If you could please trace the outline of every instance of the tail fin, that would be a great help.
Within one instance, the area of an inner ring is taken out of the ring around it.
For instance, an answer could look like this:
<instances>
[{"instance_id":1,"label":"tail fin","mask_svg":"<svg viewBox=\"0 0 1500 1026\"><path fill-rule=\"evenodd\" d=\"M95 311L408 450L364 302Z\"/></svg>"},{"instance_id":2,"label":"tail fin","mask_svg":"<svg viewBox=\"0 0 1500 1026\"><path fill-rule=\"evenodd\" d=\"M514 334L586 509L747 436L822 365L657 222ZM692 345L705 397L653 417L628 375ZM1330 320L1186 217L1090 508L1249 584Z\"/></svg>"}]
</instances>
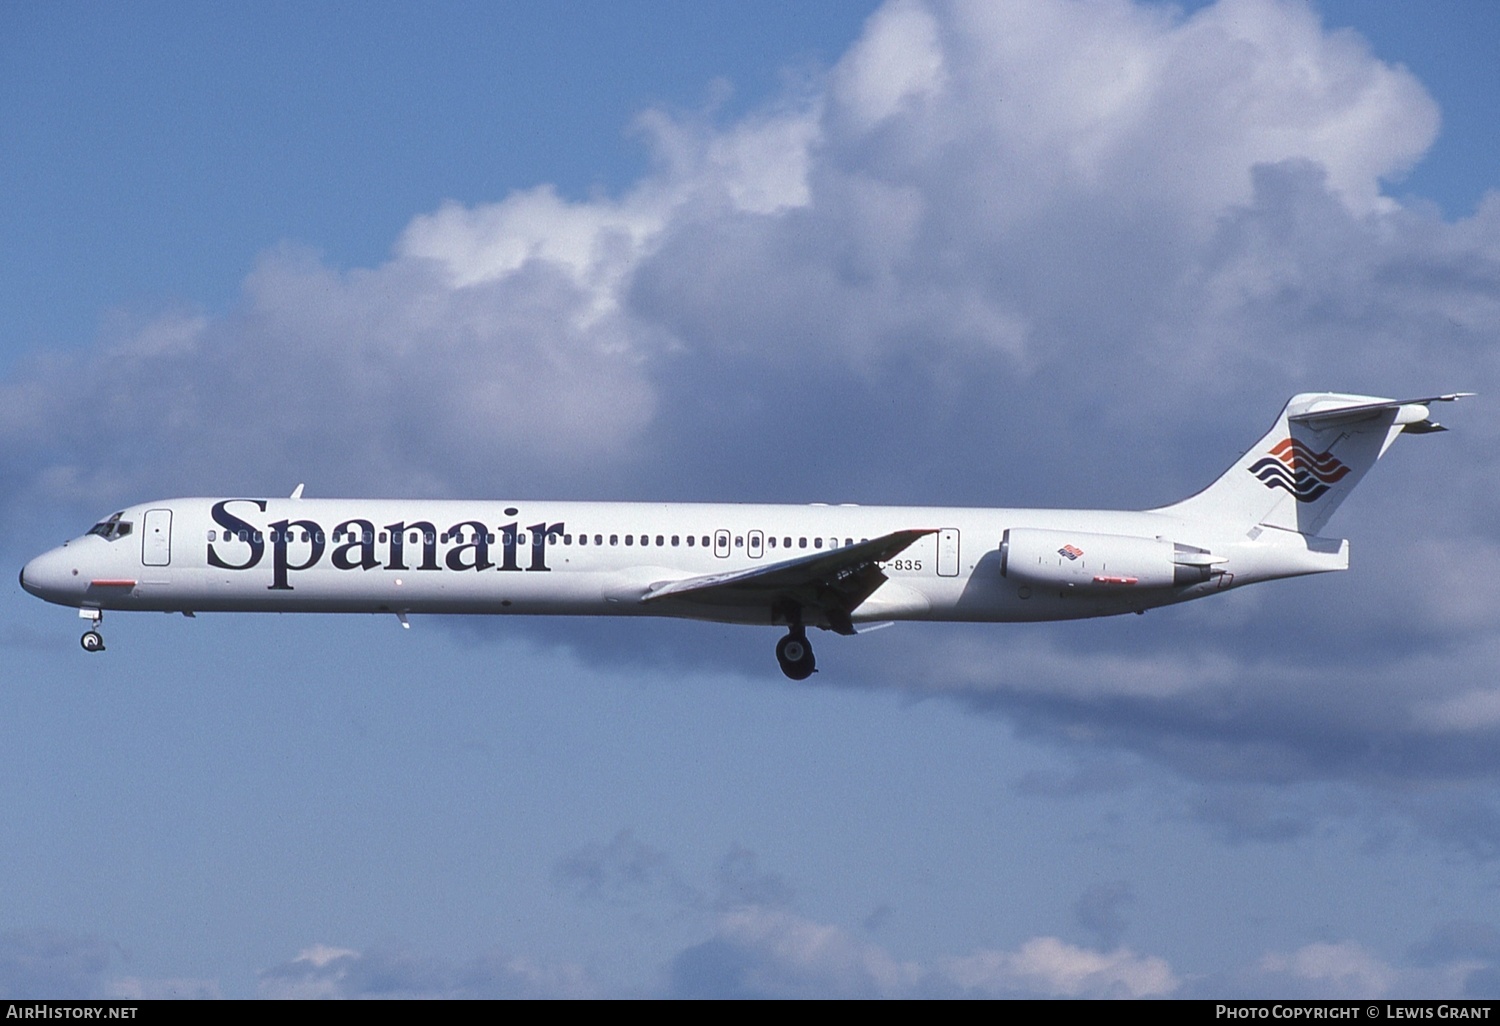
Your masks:
<instances>
[{"instance_id":1,"label":"tail fin","mask_svg":"<svg viewBox=\"0 0 1500 1026\"><path fill-rule=\"evenodd\" d=\"M1315 534L1401 432L1424 433L1447 430L1429 418L1429 404L1456 400L1474 393L1460 393L1404 400L1332 393L1305 393L1292 397L1268 433L1213 484L1190 498L1156 511L1192 519L1218 521L1250 529L1258 525Z\"/></svg>"}]
</instances>

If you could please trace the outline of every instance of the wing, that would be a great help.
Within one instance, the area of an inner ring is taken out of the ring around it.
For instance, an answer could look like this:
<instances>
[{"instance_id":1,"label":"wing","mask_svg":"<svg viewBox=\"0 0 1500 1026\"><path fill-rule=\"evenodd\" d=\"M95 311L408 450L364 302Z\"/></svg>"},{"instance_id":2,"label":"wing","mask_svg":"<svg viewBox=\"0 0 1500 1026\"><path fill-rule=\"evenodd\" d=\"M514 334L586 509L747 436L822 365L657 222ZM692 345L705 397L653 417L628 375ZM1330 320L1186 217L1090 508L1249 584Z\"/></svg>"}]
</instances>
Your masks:
<instances>
[{"instance_id":1,"label":"wing","mask_svg":"<svg viewBox=\"0 0 1500 1026\"><path fill-rule=\"evenodd\" d=\"M707 605L774 607L792 603L806 612L821 613L835 632L847 634L855 633L849 615L888 579L878 564L894 558L922 537L937 533L935 529L915 529L899 531L843 548L745 570L653 584L641 600L648 603L672 599Z\"/></svg>"}]
</instances>

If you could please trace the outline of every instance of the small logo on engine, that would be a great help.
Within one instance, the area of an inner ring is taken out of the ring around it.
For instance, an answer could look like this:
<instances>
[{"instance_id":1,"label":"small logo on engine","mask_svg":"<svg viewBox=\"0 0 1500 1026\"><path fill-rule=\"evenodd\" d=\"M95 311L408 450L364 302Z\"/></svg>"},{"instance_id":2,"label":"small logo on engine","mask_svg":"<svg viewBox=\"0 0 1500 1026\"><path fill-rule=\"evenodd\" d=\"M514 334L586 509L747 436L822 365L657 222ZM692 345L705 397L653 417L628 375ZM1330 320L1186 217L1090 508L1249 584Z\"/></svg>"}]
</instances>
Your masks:
<instances>
[{"instance_id":1,"label":"small logo on engine","mask_svg":"<svg viewBox=\"0 0 1500 1026\"><path fill-rule=\"evenodd\" d=\"M1065 557L1071 561L1075 560L1083 555L1083 551L1072 544L1067 544L1058 550L1058 554Z\"/></svg>"},{"instance_id":2,"label":"small logo on engine","mask_svg":"<svg viewBox=\"0 0 1500 1026\"><path fill-rule=\"evenodd\" d=\"M1281 488L1289 492L1300 502L1313 502L1323 496L1331 486L1349 473L1350 468L1328 452L1315 453L1302 443L1288 437L1272 448L1266 456L1247 469L1268 488Z\"/></svg>"}]
</instances>

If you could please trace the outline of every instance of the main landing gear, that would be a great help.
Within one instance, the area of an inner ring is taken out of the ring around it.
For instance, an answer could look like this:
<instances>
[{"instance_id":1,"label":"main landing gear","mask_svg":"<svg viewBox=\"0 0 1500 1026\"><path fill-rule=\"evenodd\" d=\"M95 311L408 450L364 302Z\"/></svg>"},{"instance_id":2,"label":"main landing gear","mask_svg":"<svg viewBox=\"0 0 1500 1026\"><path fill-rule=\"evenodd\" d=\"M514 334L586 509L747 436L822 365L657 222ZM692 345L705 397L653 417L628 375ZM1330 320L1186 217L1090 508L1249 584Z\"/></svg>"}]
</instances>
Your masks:
<instances>
[{"instance_id":1,"label":"main landing gear","mask_svg":"<svg viewBox=\"0 0 1500 1026\"><path fill-rule=\"evenodd\" d=\"M798 625L791 628L790 632L777 643L776 653L782 672L790 679L799 681L807 679L816 669L815 657L811 645L807 640L804 627Z\"/></svg>"},{"instance_id":2,"label":"main landing gear","mask_svg":"<svg viewBox=\"0 0 1500 1026\"><path fill-rule=\"evenodd\" d=\"M80 643L83 649L88 652L100 652L105 650L104 638L97 628L102 620L102 610L94 609L79 609L79 617L92 621L92 626L81 636Z\"/></svg>"}]
</instances>

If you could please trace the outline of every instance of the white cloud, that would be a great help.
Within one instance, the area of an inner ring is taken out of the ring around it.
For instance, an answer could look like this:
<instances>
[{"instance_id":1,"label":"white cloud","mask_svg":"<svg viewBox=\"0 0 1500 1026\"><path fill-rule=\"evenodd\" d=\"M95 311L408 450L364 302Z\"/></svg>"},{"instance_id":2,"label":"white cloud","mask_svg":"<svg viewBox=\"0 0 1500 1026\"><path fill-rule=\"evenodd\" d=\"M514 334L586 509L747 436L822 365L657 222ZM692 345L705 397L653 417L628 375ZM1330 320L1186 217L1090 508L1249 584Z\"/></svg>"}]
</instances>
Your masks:
<instances>
[{"instance_id":1,"label":"white cloud","mask_svg":"<svg viewBox=\"0 0 1500 1026\"><path fill-rule=\"evenodd\" d=\"M810 997L901 998L928 996L1149 997L1171 996L1180 982L1161 958L1138 956L1123 947L1106 953L1078 947L1052 937L1032 938L1013 951L982 950L966 956L940 958L928 963L900 959L878 945L859 939L839 926L813 921L784 910L747 907L724 914L711 940L682 952L673 963L673 991L679 996L806 998Z\"/></svg>"},{"instance_id":2,"label":"white cloud","mask_svg":"<svg viewBox=\"0 0 1500 1026\"><path fill-rule=\"evenodd\" d=\"M835 83L835 95L861 128L868 130L901 112L904 106L914 106L923 99L935 97L944 88L944 57L938 41L939 27L931 12L916 0L897 0L880 9L868 22L862 40L842 62Z\"/></svg>"},{"instance_id":3,"label":"white cloud","mask_svg":"<svg viewBox=\"0 0 1500 1026\"><path fill-rule=\"evenodd\" d=\"M1390 967L1356 944L1346 943L1313 943L1288 954L1269 954L1262 959L1261 968L1269 974L1285 975L1314 986L1347 996L1379 996L1389 993L1396 975Z\"/></svg>"},{"instance_id":4,"label":"white cloud","mask_svg":"<svg viewBox=\"0 0 1500 1026\"><path fill-rule=\"evenodd\" d=\"M271 999L301 1000L318 999L405 999L584 998L596 996L597 987L581 967L570 964L547 964L528 957L485 954L460 963L399 951L364 952L318 944L300 953L295 959L260 972L259 997Z\"/></svg>"},{"instance_id":5,"label":"white cloud","mask_svg":"<svg viewBox=\"0 0 1500 1026\"><path fill-rule=\"evenodd\" d=\"M1270 952L1240 977L1239 985L1250 995L1316 999L1368 999L1379 998L1440 999L1467 995L1470 978L1487 967L1482 960L1466 958L1431 966L1414 966L1388 962L1354 941L1314 942L1289 952Z\"/></svg>"},{"instance_id":6,"label":"white cloud","mask_svg":"<svg viewBox=\"0 0 1500 1026\"><path fill-rule=\"evenodd\" d=\"M1015 952L989 951L948 961L943 968L948 977L966 991L999 995L1020 994L1051 997L1126 998L1163 997L1172 995L1181 984L1166 961L1155 957L1140 957L1124 947L1105 953L1077 947L1052 936L1030 939Z\"/></svg>"},{"instance_id":7,"label":"white cloud","mask_svg":"<svg viewBox=\"0 0 1500 1026\"><path fill-rule=\"evenodd\" d=\"M1475 932L1439 931L1428 956L1406 961L1390 961L1353 941L1318 941L1287 951L1271 951L1248 964L1208 974L1190 974L1175 968L1166 959L1120 947L1102 951L1076 945L1055 936L1035 936L1010 949L980 949L969 954L921 960L904 959L839 927L779 910L744 908L722 917L711 939L682 951L671 966L671 994L686 997L775 997L912 998L916 997L1211 998L1447 998L1484 995L1494 974L1492 943L1479 955L1472 944L1452 943Z\"/></svg>"}]
</instances>

